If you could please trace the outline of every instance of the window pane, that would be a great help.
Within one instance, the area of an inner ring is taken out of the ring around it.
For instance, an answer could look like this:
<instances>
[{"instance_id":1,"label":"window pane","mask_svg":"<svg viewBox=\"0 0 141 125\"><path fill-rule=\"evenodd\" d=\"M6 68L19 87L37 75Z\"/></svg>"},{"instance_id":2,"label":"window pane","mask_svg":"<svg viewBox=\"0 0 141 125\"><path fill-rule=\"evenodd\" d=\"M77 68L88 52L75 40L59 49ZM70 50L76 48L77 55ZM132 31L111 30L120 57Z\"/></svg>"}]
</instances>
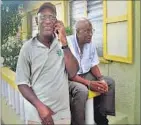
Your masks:
<instances>
[{"instance_id":1,"label":"window pane","mask_svg":"<svg viewBox=\"0 0 141 125\"><path fill-rule=\"evenodd\" d=\"M93 21L92 25L93 23L93 27L95 30L93 34L92 41L95 43L98 55L98 56L102 57L103 55L103 24L102 26L103 22L104 21L100 20L98 21Z\"/></svg>"},{"instance_id":2,"label":"window pane","mask_svg":"<svg viewBox=\"0 0 141 125\"><path fill-rule=\"evenodd\" d=\"M85 16L84 13L85 15L85 2L83 1L70 1L70 16L71 18L70 19L71 25L74 29L74 25L77 20Z\"/></svg>"},{"instance_id":3,"label":"window pane","mask_svg":"<svg viewBox=\"0 0 141 125\"><path fill-rule=\"evenodd\" d=\"M107 24L107 49L108 55L112 55L126 57L128 56L128 40L127 36L128 30L127 28L128 24L127 26L127 21L123 21L125 22L121 22L115 23Z\"/></svg>"},{"instance_id":4,"label":"window pane","mask_svg":"<svg viewBox=\"0 0 141 125\"><path fill-rule=\"evenodd\" d=\"M107 1L107 16L108 18L111 17L119 16L127 14L127 1L109 1L111 0Z\"/></svg>"}]
</instances>

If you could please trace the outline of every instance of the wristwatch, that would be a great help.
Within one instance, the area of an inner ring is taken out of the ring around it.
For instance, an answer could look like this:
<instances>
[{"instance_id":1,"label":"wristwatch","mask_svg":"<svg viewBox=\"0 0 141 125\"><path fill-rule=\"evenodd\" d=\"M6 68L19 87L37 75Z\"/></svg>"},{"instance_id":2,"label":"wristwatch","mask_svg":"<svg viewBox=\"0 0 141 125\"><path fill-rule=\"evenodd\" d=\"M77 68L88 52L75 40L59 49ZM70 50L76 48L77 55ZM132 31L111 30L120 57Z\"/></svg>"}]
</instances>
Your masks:
<instances>
[{"instance_id":1,"label":"wristwatch","mask_svg":"<svg viewBox=\"0 0 141 125\"><path fill-rule=\"evenodd\" d=\"M64 46L62 46L62 49L66 49L70 47L67 45Z\"/></svg>"}]
</instances>

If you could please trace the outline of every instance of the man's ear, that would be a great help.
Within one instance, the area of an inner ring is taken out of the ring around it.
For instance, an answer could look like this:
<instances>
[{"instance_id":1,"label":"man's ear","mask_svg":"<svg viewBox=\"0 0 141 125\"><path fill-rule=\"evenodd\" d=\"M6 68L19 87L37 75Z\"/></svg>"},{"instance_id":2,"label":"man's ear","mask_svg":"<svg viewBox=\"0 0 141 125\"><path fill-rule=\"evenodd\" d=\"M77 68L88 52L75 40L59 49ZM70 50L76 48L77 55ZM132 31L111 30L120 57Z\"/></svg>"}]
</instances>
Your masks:
<instances>
[{"instance_id":1,"label":"man's ear","mask_svg":"<svg viewBox=\"0 0 141 125\"><path fill-rule=\"evenodd\" d=\"M38 17L35 17L36 24L38 25Z\"/></svg>"},{"instance_id":2,"label":"man's ear","mask_svg":"<svg viewBox=\"0 0 141 125\"><path fill-rule=\"evenodd\" d=\"M79 29L77 29L76 32L77 35L79 35Z\"/></svg>"}]
</instances>

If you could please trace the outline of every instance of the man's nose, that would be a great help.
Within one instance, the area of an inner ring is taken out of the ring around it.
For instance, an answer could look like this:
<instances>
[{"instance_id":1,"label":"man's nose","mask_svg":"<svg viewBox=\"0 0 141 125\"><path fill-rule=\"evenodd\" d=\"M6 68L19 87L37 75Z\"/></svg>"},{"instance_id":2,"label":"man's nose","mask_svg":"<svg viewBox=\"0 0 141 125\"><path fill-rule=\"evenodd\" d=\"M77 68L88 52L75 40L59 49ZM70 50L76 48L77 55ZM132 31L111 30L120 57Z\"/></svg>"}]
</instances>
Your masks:
<instances>
[{"instance_id":1,"label":"man's nose","mask_svg":"<svg viewBox=\"0 0 141 125\"><path fill-rule=\"evenodd\" d=\"M45 23L51 23L52 22L51 19L47 18L45 19Z\"/></svg>"},{"instance_id":2,"label":"man's nose","mask_svg":"<svg viewBox=\"0 0 141 125\"><path fill-rule=\"evenodd\" d=\"M93 34L93 32L90 32L89 35L92 36Z\"/></svg>"}]
</instances>

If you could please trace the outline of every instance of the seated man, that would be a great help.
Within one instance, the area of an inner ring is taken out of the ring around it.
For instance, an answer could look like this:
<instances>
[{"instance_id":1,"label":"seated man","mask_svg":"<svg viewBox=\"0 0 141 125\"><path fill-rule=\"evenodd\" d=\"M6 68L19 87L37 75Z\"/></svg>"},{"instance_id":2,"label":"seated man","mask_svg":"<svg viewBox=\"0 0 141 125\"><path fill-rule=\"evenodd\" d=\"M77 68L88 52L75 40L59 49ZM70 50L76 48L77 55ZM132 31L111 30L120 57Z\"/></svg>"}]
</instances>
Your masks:
<instances>
[{"instance_id":1,"label":"seated man","mask_svg":"<svg viewBox=\"0 0 141 125\"><path fill-rule=\"evenodd\" d=\"M88 88L93 91L101 93L101 95L95 98L94 101L94 114L95 118L94 119L97 124L98 125L108 125L108 122L107 115L115 115L115 85L114 80L108 77L106 77L102 76L98 67L99 62L98 57L94 43L92 41L93 30L92 25L89 20L85 19L80 19L76 24L76 34L68 38L69 46L72 52L77 59L79 63L79 70L76 76L71 79L70 80L69 85L71 108L72 121L71 125L84 125L85 123L85 107L88 96Z\"/></svg>"}]
</instances>

